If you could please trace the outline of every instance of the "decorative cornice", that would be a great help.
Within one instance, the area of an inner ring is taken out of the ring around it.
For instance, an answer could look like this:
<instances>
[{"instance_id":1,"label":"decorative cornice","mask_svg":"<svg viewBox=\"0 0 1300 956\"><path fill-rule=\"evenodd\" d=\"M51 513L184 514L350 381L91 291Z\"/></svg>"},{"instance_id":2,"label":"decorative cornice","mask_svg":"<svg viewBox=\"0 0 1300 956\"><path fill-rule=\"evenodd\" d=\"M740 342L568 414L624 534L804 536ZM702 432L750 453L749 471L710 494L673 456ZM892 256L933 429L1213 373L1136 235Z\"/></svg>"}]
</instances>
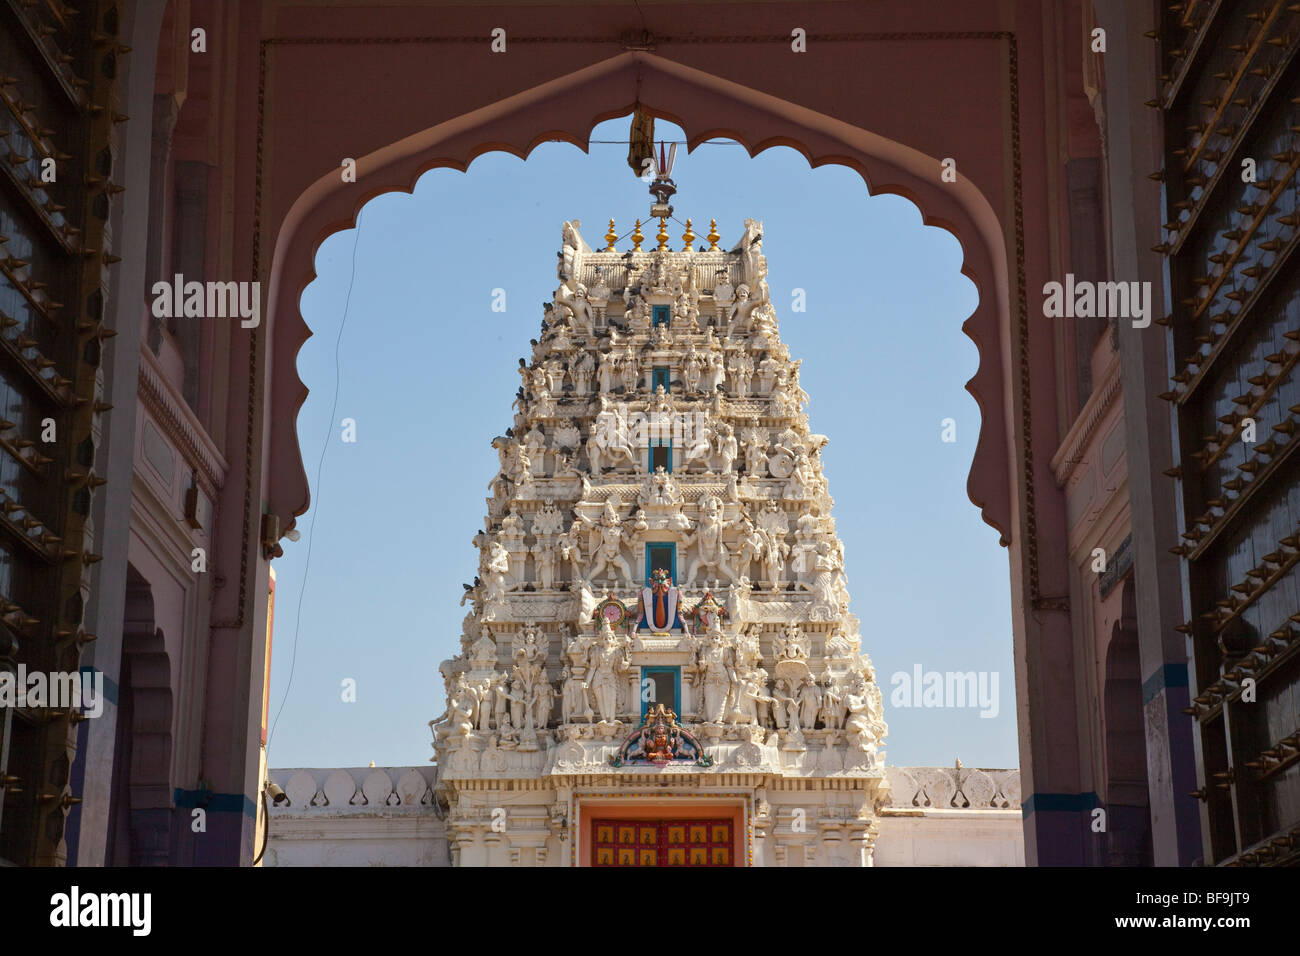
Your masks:
<instances>
[{"instance_id":1,"label":"decorative cornice","mask_svg":"<svg viewBox=\"0 0 1300 956\"><path fill-rule=\"evenodd\" d=\"M1063 486L1068 482L1081 458L1082 453L1091 441L1098 426L1118 400L1121 390L1120 365L1117 354L1107 366L1104 379L1100 386L1094 389L1051 460L1051 464L1058 486Z\"/></svg>"},{"instance_id":2,"label":"decorative cornice","mask_svg":"<svg viewBox=\"0 0 1300 956\"><path fill-rule=\"evenodd\" d=\"M139 397L145 407L160 424L165 434L182 453L186 461L197 470L206 493L211 497L223 486L228 470L227 462L191 409L166 378L157 359L147 347L142 346L139 373Z\"/></svg>"}]
</instances>

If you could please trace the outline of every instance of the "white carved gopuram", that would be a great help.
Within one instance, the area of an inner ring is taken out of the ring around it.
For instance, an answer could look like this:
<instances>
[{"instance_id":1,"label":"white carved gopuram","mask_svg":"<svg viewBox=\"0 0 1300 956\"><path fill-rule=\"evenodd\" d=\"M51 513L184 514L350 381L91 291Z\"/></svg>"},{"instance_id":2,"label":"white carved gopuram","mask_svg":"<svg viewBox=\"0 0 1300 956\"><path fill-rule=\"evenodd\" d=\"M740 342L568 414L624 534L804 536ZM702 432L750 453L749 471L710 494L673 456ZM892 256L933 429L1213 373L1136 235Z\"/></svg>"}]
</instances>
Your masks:
<instances>
[{"instance_id":1,"label":"white carved gopuram","mask_svg":"<svg viewBox=\"0 0 1300 956\"><path fill-rule=\"evenodd\" d=\"M441 665L449 706L432 726L447 837L454 865L871 865L885 785L882 698L849 599L821 453L828 439L810 429L798 361L784 347L769 291L761 223L750 219L731 250L719 247L716 223L701 240L687 223L681 250L671 250L662 218L655 249L636 227L632 251L616 250L612 221L603 250L592 250L575 221L562 224L557 287L529 357L521 360L513 426L492 442L499 459L483 530L473 539L480 557L456 656Z\"/></svg>"}]
</instances>

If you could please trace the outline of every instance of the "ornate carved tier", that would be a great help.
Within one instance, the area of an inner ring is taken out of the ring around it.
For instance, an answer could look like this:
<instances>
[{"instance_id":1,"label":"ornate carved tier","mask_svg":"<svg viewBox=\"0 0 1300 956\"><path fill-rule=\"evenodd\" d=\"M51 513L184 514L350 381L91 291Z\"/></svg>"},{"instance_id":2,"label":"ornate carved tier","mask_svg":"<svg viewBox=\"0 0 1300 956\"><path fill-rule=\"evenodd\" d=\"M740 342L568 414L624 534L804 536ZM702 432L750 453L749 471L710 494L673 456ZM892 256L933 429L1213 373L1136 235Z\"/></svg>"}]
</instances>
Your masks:
<instances>
[{"instance_id":1,"label":"ornate carved tier","mask_svg":"<svg viewBox=\"0 0 1300 956\"><path fill-rule=\"evenodd\" d=\"M849 605L842 544L836 535L820 453L828 439L809 430L798 362L782 343L767 285L761 223L750 219L731 251L593 251L572 221L563 225L556 288L529 358L521 359L512 426L492 442L500 461L482 531L473 539L480 558L457 656L441 665L449 707L432 725L439 776L438 796L454 818L488 819L497 804L533 801L535 816L580 814L577 793L646 813L672 810L669 796L626 796L657 780L688 788L705 804L739 800L754 813L784 801L786 777L813 782L797 799L830 807L867 831L885 790L881 695ZM458 843L461 863L489 854L489 833ZM582 830L564 827L570 859L578 861Z\"/></svg>"}]
</instances>

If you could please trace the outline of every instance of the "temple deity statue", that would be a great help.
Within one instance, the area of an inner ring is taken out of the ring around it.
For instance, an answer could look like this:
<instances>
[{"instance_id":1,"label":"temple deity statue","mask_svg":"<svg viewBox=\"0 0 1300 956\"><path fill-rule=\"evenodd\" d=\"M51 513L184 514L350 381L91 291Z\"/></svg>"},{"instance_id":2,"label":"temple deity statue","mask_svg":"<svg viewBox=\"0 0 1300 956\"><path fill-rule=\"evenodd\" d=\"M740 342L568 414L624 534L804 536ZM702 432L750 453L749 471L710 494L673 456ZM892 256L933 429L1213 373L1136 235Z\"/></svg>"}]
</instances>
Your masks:
<instances>
[{"instance_id":1,"label":"temple deity statue","mask_svg":"<svg viewBox=\"0 0 1300 956\"><path fill-rule=\"evenodd\" d=\"M605 568L617 569L626 581L633 580L633 575L630 566L621 553L621 546L629 536L624 529L611 500L607 500L599 524L584 516L579 516L589 528L591 542L588 548L588 553L594 555L594 563L587 576L588 580L594 582Z\"/></svg>"},{"instance_id":2,"label":"temple deity statue","mask_svg":"<svg viewBox=\"0 0 1300 956\"><path fill-rule=\"evenodd\" d=\"M693 532L680 536L683 546L696 545L695 557L686 575L687 582L693 585L700 569L713 569L725 575L728 581L734 581L736 576L729 563L727 547L723 540L727 525L722 514L722 502L715 496L710 496L701 503L701 515Z\"/></svg>"},{"instance_id":3,"label":"temple deity statue","mask_svg":"<svg viewBox=\"0 0 1300 956\"><path fill-rule=\"evenodd\" d=\"M624 675L631 667L626 648L621 644L608 619L602 619L598 641L591 649L588 662L589 684L595 703L595 710L602 722L609 723L616 722L618 715L618 689Z\"/></svg>"}]
</instances>

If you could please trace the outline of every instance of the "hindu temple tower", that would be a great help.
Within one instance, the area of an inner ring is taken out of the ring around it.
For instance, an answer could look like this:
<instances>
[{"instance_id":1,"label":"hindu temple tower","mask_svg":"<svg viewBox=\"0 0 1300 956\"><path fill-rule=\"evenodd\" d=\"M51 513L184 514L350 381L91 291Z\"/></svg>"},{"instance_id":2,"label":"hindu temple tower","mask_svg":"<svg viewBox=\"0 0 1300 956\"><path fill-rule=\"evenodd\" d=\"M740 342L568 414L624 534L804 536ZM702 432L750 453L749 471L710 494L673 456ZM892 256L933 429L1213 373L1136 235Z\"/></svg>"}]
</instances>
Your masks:
<instances>
[{"instance_id":1,"label":"hindu temple tower","mask_svg":"<svg viewBox=\"0 0 1300 956\"><path fill-rule=\"evenodd\" d=\"M448 711L432 723L441 802L454 865L870 865L885 794L881 695L851 606L820 452L829 440L811 429L797 361L784 346L769 291L761 221L749 220L731 248L720 247L716 221L702 239L687 219L679 248L669 248L670 207L661 198L653 247L638 222L623 249L612 220L602 250L590 247L576 221L563 223L556 290L528 359L521 359L513 425L493 441L500 464L477 545L479 561L456 657L443 663Z\"/></svg>"}]
</instances>

